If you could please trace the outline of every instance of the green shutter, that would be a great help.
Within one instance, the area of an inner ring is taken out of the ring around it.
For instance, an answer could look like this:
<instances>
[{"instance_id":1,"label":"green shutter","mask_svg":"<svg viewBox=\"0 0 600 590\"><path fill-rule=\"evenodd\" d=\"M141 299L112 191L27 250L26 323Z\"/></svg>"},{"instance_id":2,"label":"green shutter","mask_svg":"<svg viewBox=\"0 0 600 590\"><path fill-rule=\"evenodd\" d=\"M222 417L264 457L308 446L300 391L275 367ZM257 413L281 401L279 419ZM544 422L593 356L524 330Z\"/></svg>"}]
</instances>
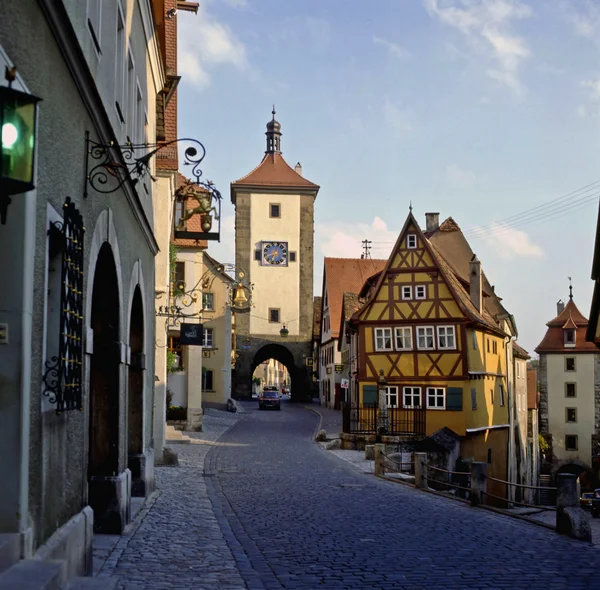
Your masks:
<instances>
[{"instance_id":1,"label":"green shutter","mask_svg":"<svg viewBox=\"0 0 600 590\"><path fill-rule=\"evenodd\" d=\"M463 403L463 388L449 387L448 386L447 391L446 410L455 410L462 411Z\"/></svg>"},{"instance_id":2,"label":"green shutter","mask_svg":"<svg viewBox=\"0 0 600 590\"><path fill-rule=\"evenodd\" d=\"M363 405L370 404L377 404L378 400L378 387L375 385L364 385L363 388Z\"/></svg>"}]
</instances>

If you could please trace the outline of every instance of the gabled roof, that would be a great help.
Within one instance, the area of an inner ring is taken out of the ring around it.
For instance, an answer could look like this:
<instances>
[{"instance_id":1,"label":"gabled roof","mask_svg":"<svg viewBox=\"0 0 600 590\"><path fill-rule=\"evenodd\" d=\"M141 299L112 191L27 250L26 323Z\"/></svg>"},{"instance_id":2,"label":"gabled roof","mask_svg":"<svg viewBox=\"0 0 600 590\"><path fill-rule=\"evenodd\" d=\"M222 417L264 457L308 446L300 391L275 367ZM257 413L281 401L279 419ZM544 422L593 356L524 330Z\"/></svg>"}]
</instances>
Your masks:
<instances>
[{"instance_id":1,"label":"gabled roof","mask_svg":"<svg viewBox=\"0 0 600 590\"><path fill-rule=\"evenodd\" d=\"M203 253L203 258L205 266L210 267L214 274L219 276L221 280L227 283L233 283L234 279L224 271L223 265L216 260L205 251Z\"/></svg>"},{"instance_id":2,"label":"gabled roof","mask_svg":"<svg viewBox=\"0 0 600 590\"><path fill-rule=\"evenodd\" d=\"M263 187L313 189L317 192L320 187L302 176L289 166L280 153L266 153L263 159L259 165L247 175L231 183L232 192L235 188L244 187Z\"/></svg>"},{"instance_id":3,"label":"gabled roof","mask_svg":"<svg viewBox=\"0 0 600 590\"><path fill-rule=\"evenodd\" d=\"M362 259L348 258L326 258L324 260L324 289L327 288L327 292L330 315L332 338L338 338L340 333L341 311L343 303L343 296L344 292L358 293L367 278L382 270L388 260L366 258Z\"/></svg>"},{"instance_id":4,"label":"gabled roof","mask_svg":"<svg viewBox=\"0 0 600 590\"><path fill-rule=\"evenodd\" d=\"M408 216L389 257L377 281L375 292L379 290L402 242L409 227L414 226L418 236L440 271L450 291L467 319L493 331L504 334L490 312L484 308L480 313L472 302L468 293L453 269L440 252L430 241L422 231L411 211ZM359 320L371 302L367 302L354 317Z\"/></svg>"},{"instance_id":5,"label":"gabled roof","mask_svg":"<svg viewBox=\"0 0 600 590\"><path fill-rule=\"evenodd\" d=\"M586 335L589 322L578 309L571 297L562 311L553 319L546 324L548 328L544 337L535 350L538 353L563 353L598 352L598 350L593 342L586 341ZM565 347L565 329L575 329L575 346Z\"/></svg>"},{"instance_id":6,"label":"gabled roof","mask_svg":"<svg viewBox=\"0 0 600 590\"><path fill-rule=\"evenodd\" d=\"M206 240L180 239L173 239L172 243L180 247L205 249L209 246ZM201 233L204 231L201 226L201 216L197 214L185 222L186 231ZM200 193L210 193L204 187L197 185L180 173L177 176L178 180L177 184L179 189L188 184ZM195 199L189 197L186 201L186 210L192 209L198 206L199 202Z\"/></svg>"},{"instance_id":7,"label":"gabled roof","mask_svg":"<svg viewBox=\"0 0 600 590\"><path fill-rule=\"evenodd\" d=\"M515 342L513 340L513 353L516 357L527 360L531 358L528 352Z\"/></svg>"},{"instance_id":8,"label":"gabled roof","mask_svg":"<svg viewBox=\"0 0 600 590\"><path fill-rule=\"evenodd\" d=\"M319 340L321 331L321 323L322 301L322 297L318 296L313 297L313 340Z\"/></svg>"}]
</instances>

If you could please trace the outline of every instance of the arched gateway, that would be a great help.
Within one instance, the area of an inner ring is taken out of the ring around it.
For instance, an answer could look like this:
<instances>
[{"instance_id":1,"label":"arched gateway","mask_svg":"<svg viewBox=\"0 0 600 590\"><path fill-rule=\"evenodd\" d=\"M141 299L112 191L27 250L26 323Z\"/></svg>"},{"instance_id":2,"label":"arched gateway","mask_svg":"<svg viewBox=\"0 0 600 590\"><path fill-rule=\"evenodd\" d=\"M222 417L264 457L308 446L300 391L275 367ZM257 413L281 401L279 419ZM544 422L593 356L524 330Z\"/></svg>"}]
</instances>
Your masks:
<instances>
[{"instance_id":1,"label":"arched gateway","mask_svg":"<svg viewBox=\"0 0 600 590\"><path fill-rule=\"evenodd\" d=\"M281 126L275 119L274 109L273 119L267 123L265 156L257 168L244 177L231 184L231 200L235 207L236 247L236 267L246 270L248 281L253 284L253 307L248 314L236 314L236 366L232 381L232 396L241 399L249 399L251 395L251 380L254 369L263 361L273 358L285 365L290 374L292 400L306 399L312 395L312 382L307 361L312 352L314 205L319 187L302 176L302 169L299 163L292 169L284 160L281 151Z\"/></svg>"}]
</instances>

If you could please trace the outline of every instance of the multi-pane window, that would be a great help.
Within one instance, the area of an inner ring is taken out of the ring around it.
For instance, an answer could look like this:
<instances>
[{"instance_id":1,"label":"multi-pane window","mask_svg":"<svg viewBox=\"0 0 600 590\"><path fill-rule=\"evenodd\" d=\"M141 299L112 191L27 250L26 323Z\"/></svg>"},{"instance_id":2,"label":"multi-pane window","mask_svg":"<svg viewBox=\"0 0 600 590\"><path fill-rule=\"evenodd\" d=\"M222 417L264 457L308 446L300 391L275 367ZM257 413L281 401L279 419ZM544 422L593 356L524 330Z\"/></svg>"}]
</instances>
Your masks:
<instances>
[{"instance_id":1,"label":"multi-pane window","mask_svg":"<svg viewBox=\"0 0 600 590\"><path fill-rule=\"evenodd\" d=\"M412 328L408 327L403 327L401 328L395 328L395 344L396 350L412 350Z\"/></svg>"},{"instance_id":2,"label":"multi-pane window","mask_svg":"<svg viewBox=\"0 0 600 590\"><path fill-rule=\"evenodd\" d=\"M417 408L421 406L421 387L413 387L407 386L403 388L403 406L407 408Z\"/></svg>"},{"instance_id":3,"label":"multi-pane window","mask_svg":"<svg viewBox=\"0 0 600 590\"><path fill-rule=\"evenodd\" d=\"M403 286L402 289L402 299L405 300L411 300L412 298L412 286Z\"/></svg>"},{"instance_id":4,"label":"multi-pane window","mask_svg":"<svg viewBox=\"0 0 600 590\"><path fill-rule=\"evenodd\" d=\"M439 349L456 349L455 326L437 326L438 344Z\"/></svg>"},{"instance_id":5,"label":"multi-pane window","mask_svg":"<svg viewBox=\"0 0 600 590\"><path fill-rule=\"evenodd\" d=\"M279 323L280 321L280 310L277 308L269 308L269 322L272 323Z\"/></svg>"},{"instance_id":6,"label":"multi-pane window","mask_svg":"<svg viewBox=\"0 0 600 590\"><path fill-rule=\"evenodd\" d=\"M427 291L426 286L424 285L417 285L415 288L415 298L418 299L426 299Z\"/></svg>"},{"instance_id":7,"label":"multi-pane window","mask_svg":"<svg viewBox=\"0 0 600 590\"><path fill-rule=\"evenodd\" d=\"M398 407L398 386L386 386L386 403L389 408L394 408Z\"/></svg>"},{"instance_id":8,"label":"multi-pane window","mask_svg":"<svg viewBox=\"0 0 600 590\"><path fill-rule=\"evenodd\" d=\"M392 350L392 332L391 328L375 328L375 351L388 351Z\"/></svg>"},{"instance_id":9,"label":"multi-pane window","mask_svg":"<svg viewBox=\"0 0 600 590\"><path fill-rule=\"evenodd\" d=\"M565 347L574 347L575 345L575 330L573 329L568 329L564 330L564 341Z\"/></svg>"},{"instance_id":10,"label":"multi-pane window","mask_svg":"<svg viewBox=\"0 0 600 590\"><path fill-rule=\"evenodd\" d=\"M207 348L213 348L214 344L214 336L213 329L211 328L204 328L203 342L203 346Z\"/></svg>"},{"instance_id":11,"label":"multi-pane window","mask_svg":"<svg viewBox=\"0 0 600 590\"><path fill-rule=\"evenodd\" d=\"M576 435L566 435L565 438L565 449L569 451L577 451L578 449L578 436Z\"/></svg>"},{"instance_id":12,"label":"multi-pane window","mask_svg":"<svg viewBox=\"0 0 600 590\"><path fill-rule=\"evenodd\" d=\"M445 388L429 387L427 389L427 409L445 409Z\"/></svg>"},{"instance_id":13,"label":"multi-pane window","mask_svg":"<svg viewBox=\"0 0 600 590\"><path fill-rule=\"evenodd\" d=\"M181 219L183 218L185 211L185 201L183 200L177 200L175 204L175 224L176 226L180 225Z\"/></svg>"},{"instance_id":14,"label":"multi-pane window","mask_svg":"<svg viewBox=\"0 0 600 590\"><path fill-rule=\"evenodd\" d=\"M95 48L98 54L101 54L101 24L102 0L88 0L87 5L87 25Z\"/></svg>"},{"instance_id":15,"label":"multi-pane window","mask_svg":"<svg viewBox=\"0 0 600 590\"><path fill-rule=\"evenodd\" d=\"M406 240L406 247L410 249L414 249L417 248L417 238L416 234L408 234Z\"/></svg>"},{"instance_id":16,"label":"multi-pane window","mask_svg":"<svg viewBox=\"0 0 600 590\"><path fill-rule=\"evenodd\" d=\"M577 421L577 409L575 408L566 408L565 410L566 414L565 418L567 423L576 423Z\"/></svg>"},{"instance_id":17,"label":"multi-pane window","mask_svg":"<svg viewBox=\"0 0 600 590\"><path fill-rule=\"evenodd\" d=\"M203 310L208 311L214 311L214 293L210 292L206 292L202 294L202 306Z\"/></svg>"},{"instance_id":18,"label":"multi-pane window","mask_svg":"<svg viewBox=\"0 0 600 590\"><path fill-rule=\"evenodd\" d=\"M576 383L565 383L565 396L569 398L573 398L576 397Z\"/></svg>"},{"instance_id":19,"label":"multi-pane window","mask_svg":"<svg viewBox=\"0 0 600 590\"><path fill-rule=\"evenodd\" d=\"M126 81L125 77L126 63L126 35L124 19L120 4L117 9L117 33L116 52L115 75L115 104L121 124L125 122L123 110L126 108L125 97L125 89Z\"/></svg>"},{"instance_id":20,"label":"multi-pane window","mask_svg":"<svg viewBox=\"0 0 600 590\"><path fill-rule=\"evenodd\" d=\"M576 370L575 359L574 357L568 357L566 358L565 359L565 371L574 371Z\"/></svg>"},{"instance_id":21,"label":"multi-pane window","mask_svg":"<svg viewBox=\"0 0 600 590\"><path fill-rule=\"evenodd\" d=\"M434 349L435 346L434 329L433 327L417 327L417 347L420 349Z\"/></svg>"}]
</instances>

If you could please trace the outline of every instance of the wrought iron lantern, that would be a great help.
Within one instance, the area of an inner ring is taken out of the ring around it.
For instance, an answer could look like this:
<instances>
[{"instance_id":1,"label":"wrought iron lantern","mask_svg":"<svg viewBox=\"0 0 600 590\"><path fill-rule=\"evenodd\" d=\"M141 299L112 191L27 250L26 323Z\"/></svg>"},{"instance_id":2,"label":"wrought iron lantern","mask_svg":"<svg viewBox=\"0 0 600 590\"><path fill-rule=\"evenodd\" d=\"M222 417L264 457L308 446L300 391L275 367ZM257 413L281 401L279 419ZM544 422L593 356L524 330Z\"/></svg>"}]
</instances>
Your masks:
<instances>
[{"instance_id":1,"label":"wrought iron lantern","mask_svg":"<svg viewBox=\"0 0 600 590\"><path fill-rule=\"evenodd\" d=\"M282 327L280 330L280 336L283 337L287 337L289 333L289 331L285 323Z\"/></svg>"},{"instance_id":2,"label":"wrought iron lantern","mask_svg":"<svg viewBox=\"0 0 600 590\"><path fill-rule=\"evenodd\" d=\"M0 181L0 222L5 225L7 216L8 205L12 202L10 195L20 194L33 189L35 144L36 138L37 103L42 99L35 96L13 89L12 84L16 76L16 68L6 68L6 78L9 86L0 86L0 118L1 140Z\"/></svg>"}]
</instances>

